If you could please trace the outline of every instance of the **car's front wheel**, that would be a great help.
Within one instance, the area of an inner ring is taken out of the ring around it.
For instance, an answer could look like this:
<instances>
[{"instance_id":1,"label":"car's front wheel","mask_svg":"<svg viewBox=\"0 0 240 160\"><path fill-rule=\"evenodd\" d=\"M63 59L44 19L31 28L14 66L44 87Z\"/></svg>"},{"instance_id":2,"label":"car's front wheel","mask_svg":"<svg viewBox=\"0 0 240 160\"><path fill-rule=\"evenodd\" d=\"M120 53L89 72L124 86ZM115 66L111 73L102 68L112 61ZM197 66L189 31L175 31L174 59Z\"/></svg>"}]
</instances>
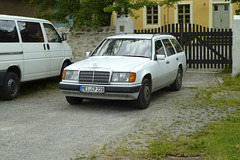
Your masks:
<instances>
[{"instance_id":1,"label":"car's front wheel","mask_svg":"<svg viewBox=\"0 0 240 160\"><path fill-rule=\"evenodd\" d=\"M73 105L80 104L82 103L83 99L84 98L72 97L66 96L66 98L67 102Z\"/></svg>"},{"instance_id":2,"label":"car's front wheel","mask_svg":"<svg viewBox=\"0 0 240 160\"><path fill-rule=\"evenodd\" d=\"M140 92L138 98L135 102L135 106L140 109L144 109L148 108L149 105L151 100L151 84L149 80L150 79L145 78L142 83L142 88L141 86Z\"/></svg>"}]
</instances>

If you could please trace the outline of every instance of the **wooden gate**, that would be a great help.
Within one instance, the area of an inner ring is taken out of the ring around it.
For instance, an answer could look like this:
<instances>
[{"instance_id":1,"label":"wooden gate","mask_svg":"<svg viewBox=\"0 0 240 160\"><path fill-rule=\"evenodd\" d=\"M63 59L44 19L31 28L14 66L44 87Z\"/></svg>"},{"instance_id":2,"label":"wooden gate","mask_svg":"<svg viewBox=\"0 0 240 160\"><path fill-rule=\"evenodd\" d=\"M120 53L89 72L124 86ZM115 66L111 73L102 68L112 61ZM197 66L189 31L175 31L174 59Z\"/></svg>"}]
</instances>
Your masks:
<instances>
[{"instance_id":1,"label":"wooden gate","mask_svg":"<svg viewBox=\"0 0 240 160\"><path fill-rule=\"evenodd\" d=\"M171 24L154 29L140 30L133 31L138 34L147 34L168 33L173 35L177 38L179 42L183 47L185 51L187 59L187 63L189 68L213 68L211 69L220 68L232 68L232 29L219 30L221 29L210 29L199 25L191 24Z\"/></svg>"}]
</instances>

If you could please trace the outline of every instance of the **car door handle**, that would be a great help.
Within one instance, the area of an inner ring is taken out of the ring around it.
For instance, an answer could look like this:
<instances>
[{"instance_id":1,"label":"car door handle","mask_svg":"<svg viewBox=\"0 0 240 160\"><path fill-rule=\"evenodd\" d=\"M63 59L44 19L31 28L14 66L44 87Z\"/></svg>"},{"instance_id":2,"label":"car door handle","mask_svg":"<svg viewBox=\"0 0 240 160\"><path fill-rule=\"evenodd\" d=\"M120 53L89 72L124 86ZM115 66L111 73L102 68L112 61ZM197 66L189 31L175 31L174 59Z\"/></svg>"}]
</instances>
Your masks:
<instances>
[{"instance_id":1,"label":"car door handle","mask_svg":"<svg viewBox=\"0 0 240 160\"><path fill-rule=\"evenodd\" d=\"M177 60L179 60L178 56L176 59Z\"/></svg>"},{"instance_id":2,"label":"car door handle","mask_svg":"<svg viewBox=\"0 0 240 160\"><path fill-rule=\"evenodd\" d=\"M167 61L166 64L169 64L171 62Z\"/></svg>"},{"instance_id":3,"label":"car door handle","mask_svg":"<svg viewBox=\"0 0 240 160\"><path fill-rule=\"evenodd\" d=\"M50 50L50 46L51 45L47 44L47 49Z\"/></svg>"}]
</instances>

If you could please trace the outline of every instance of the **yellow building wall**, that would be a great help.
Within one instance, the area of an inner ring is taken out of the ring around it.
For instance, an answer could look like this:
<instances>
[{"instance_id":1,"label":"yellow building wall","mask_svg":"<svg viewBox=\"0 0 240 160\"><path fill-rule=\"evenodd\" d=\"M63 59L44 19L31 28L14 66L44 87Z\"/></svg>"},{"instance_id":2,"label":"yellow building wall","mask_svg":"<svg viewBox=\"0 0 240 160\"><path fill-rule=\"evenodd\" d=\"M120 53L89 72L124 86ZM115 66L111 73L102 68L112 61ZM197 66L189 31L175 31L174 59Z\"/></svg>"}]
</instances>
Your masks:
<instances>
[{"instance_id":1,"label":"yellow building wall","mask_svg":"<svg viewBox=\"0 0 240 160\"><path fill-rule=\"evenodd\" d=\"M197 24L205 27L209 27L209 0L193 0L193 24Z\"/></svg>"},{"instance_id":2,"label":"yellow building wall","mask_svg":"<svg viewBox=\"0 0 240 160\"><path fill-rule=\"evenodd\" d=\"M202 26L205 27L209 27L209 6L210 8L209 0L183 0L179 3L190 2L192 3L192 7L193 24L197 24ZM161 9L160 20L161 22L159 26L158 27L168 24L174 24L176 15L175 14L176 10L174 7L168 8L166 6L162 6ZM133 16L132 18L134 23L134 29L140 30L143 29L151 29L149 28L144 28L143 23L143 9L142 9L133 12L139 17L136 20ZM232 11L233 13L232 18L234 14L235 16L235 11L237 8L238 7L237 4L233 4Z\"/></svg>"}]
</instances>

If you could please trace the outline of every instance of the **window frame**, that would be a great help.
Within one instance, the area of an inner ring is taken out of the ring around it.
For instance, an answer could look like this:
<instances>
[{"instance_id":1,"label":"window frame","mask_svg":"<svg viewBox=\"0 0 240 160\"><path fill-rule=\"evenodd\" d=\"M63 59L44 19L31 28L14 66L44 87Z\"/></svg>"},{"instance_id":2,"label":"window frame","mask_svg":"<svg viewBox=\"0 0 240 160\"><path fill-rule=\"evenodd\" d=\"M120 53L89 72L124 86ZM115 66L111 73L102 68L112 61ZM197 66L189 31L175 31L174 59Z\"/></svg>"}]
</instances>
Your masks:
<instances>
[{"instance_id":1,"label":"window frame","mask_svg":"<svg viewBox=\"0 0 240 160\"><path fill-rule=\"evenodd\" d=\"M191 9L190 4L179 4L178 7L178 23L180 24L179 20L180 22L180 16L182 16L183 17L182 22L181 24L189 24L191 20L191 13L190 13L191 11L190 7ZM179 8L180 6L183 7L182 10L184 12L180 13L179 11ZM189 6L189 13L186 12L186 7ZM187 18L185 17L189 16L189 22L187 23L186 20L187 22Z\"/></svg>"},{"instance_id":2,"label":"window frame","mask_svg":"<svg viewBox=\"0 0 240 160\"><path fill-rule=\"evenodd\" d=\"M174 7L175 8L174 11L174 22L176 25L179 21L178 16L179 15L178 12L178 6L181 5L190 5L190 23L193 24L193 2L191 1L183 1L176 3Z\"/></svg>"},{"instance_id":3,"label":"window frame","mask_svg":"<svg viewBox=\"0 0 240 160\"><path fill-rule=\"evenodd\" d=\"M156 24L148 24L147 21L147 6L144 6L143 9L143 28L155 28L161 26L161 8L158 4L157 8L158 6L158 14L156 14L158 17L158 23Z\"/></svg>"}]
</instances>

